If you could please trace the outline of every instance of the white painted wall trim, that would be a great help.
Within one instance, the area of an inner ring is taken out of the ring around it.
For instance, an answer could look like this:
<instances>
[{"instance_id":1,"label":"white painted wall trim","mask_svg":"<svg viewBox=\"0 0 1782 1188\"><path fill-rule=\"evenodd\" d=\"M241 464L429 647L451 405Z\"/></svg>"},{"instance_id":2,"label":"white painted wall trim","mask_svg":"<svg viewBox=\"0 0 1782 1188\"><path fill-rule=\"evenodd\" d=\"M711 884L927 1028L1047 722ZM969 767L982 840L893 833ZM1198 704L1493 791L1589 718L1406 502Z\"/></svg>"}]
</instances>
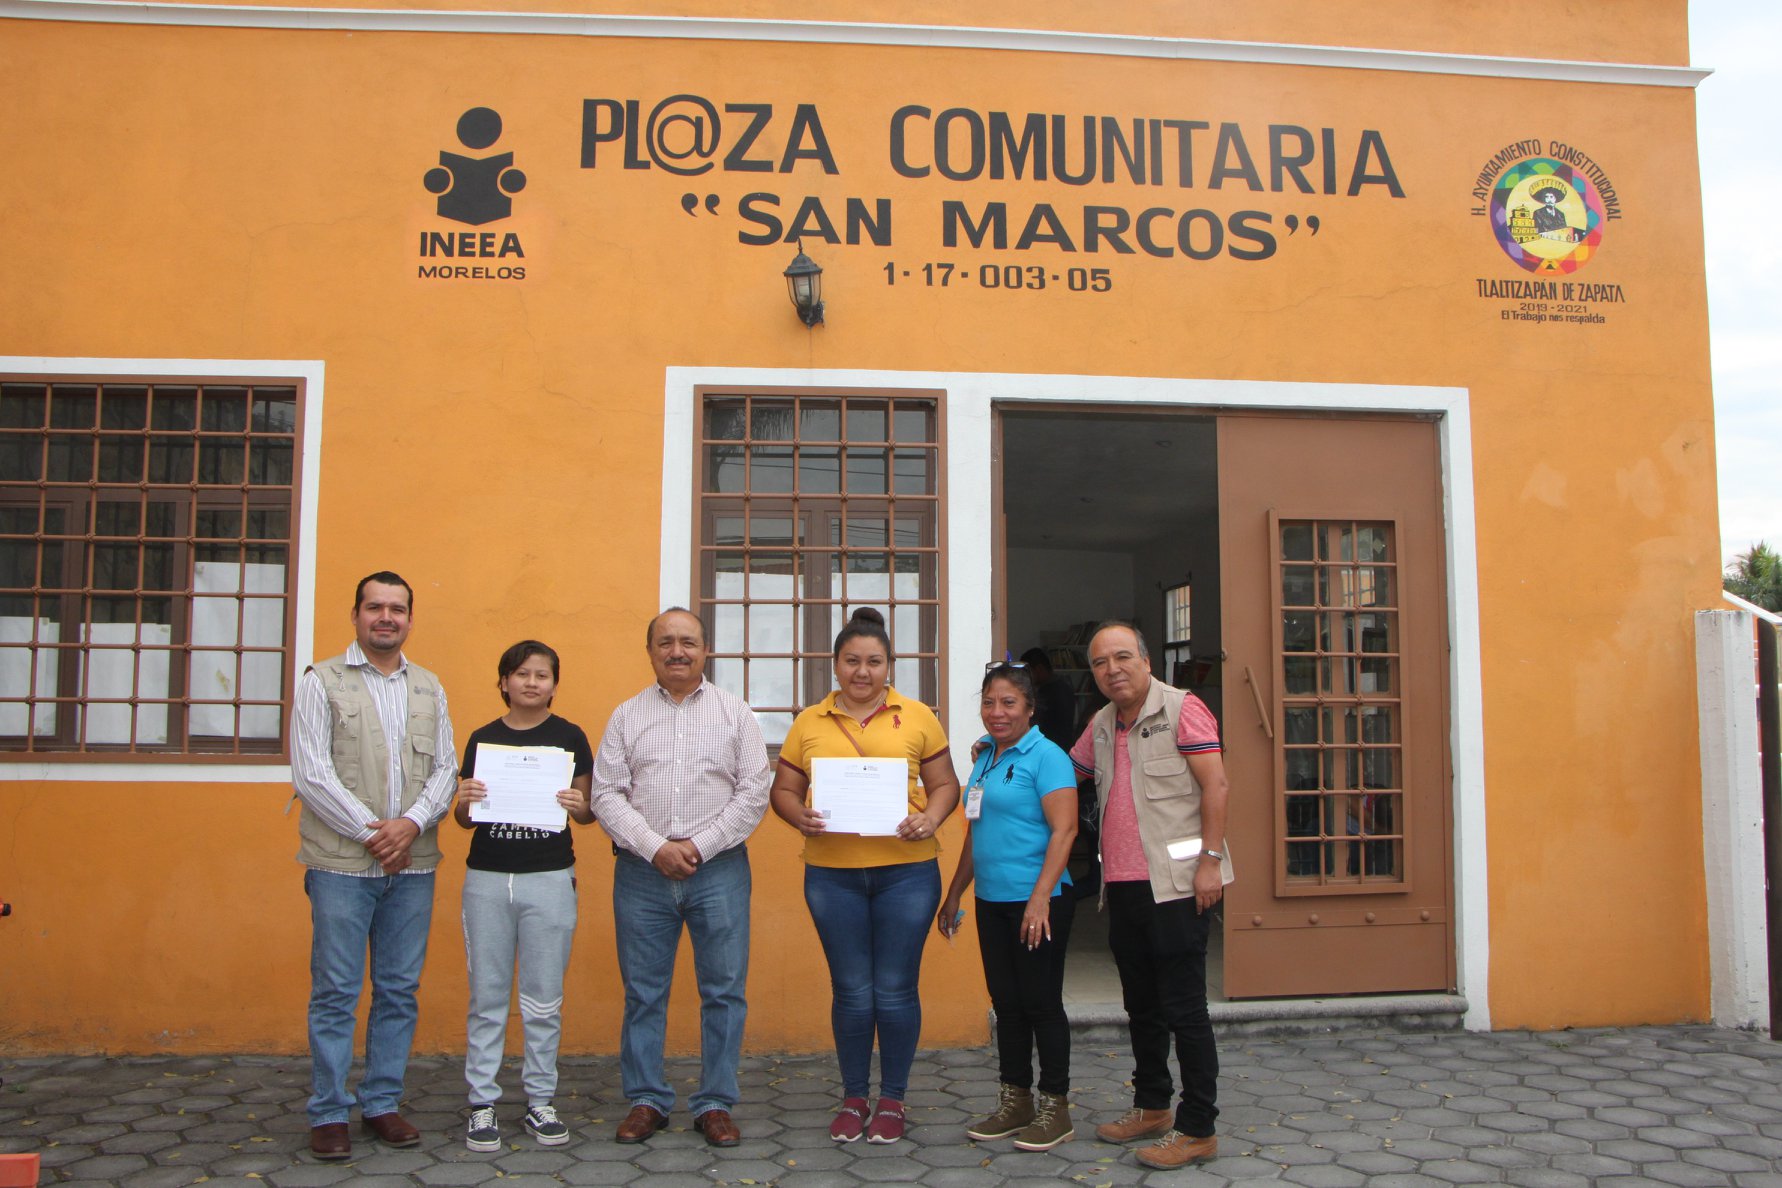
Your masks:
<instances>
[{"instance_id":1,"label":"white painted wall trim","mask_svg":"<svg viewBox=\"0 0 1782 1188\"><path fill-rule=\"evenodd\" d=\"M659 606L692 605L696 594L691 566L697 387L762 386L814 389L932 389L946 393L947 636L942 645L952 656L987 657L992 647L990 566L961 560L992 556L992 405L1020 402L1159 406L1182 409L1222 407L1319 411L1435 414L1439 418L1448 560L1453 782L1457 987L1469 1003L1464 1025L1475 1030L1490 1029L1487 836L1478 587L1469 395L1463 388L1209 380L1153 377L711 367L666 369L664 393L664 436ZM949 664L947 731L954 738L976 737L977 664Z\"/></svg>"},{"instance_id":2,"label":"white painted wall trim","mask_svg":"<svg viewBox=\"0 0 1782 1188\"><path fill-rule=\"evenodd\" d=\"M304 384L304 413L299 500L295 526L296 599L295 630L291 653L294 664L307 664L314 650L316 535L323 419L325 364L318 360L270 360L53 357L0 355L0 373L15 375L71 376L188 377L220 378L265 377L298 379ZM163 763L158 761L106 763L14 761L0 759L0 781L84 781L126 783L291 783L289 765Z\"/></svg>"},{"instance_id":3,"label":"white painted wall trim","mask_svg":"<svg viewBox=\"0 0 1782 1188\"><path fill-rule=\"evenodd\" d=\"M1196 61L1211 61L1628 85L1696 87L1711 71L1691 67L1510 57L1260 42L1243 42L1101 33L960 26L674 16L336 8L125 2L121 0L0 0L0 18L135 24L288 29L541 35L684 40L760 41L926 48L959 48Z\"/></svg>"},{"instance_id":4,"label":"white painted wall trim","mask_svg":"<svg viewBox=\"0 0 1782 1188\"><path fill-rule=\"evenodd\" d=\"M1448 626L1450 642L1450 759L1454 777L1453 804L1454 821L1452 862L1456 908L1455 939L1459 987L1469 1003L1464 1025L1471 1030L1490 1030L1488 895L1488 837L1486 820L1484 731L1482 709L1482 644L1469 403L1463 391L1452 408L1444 410L1439 429L1447 548Z\"/></svg>"},{"instance_id":5,"label":"white painted wall trim","mask_svg":"<svg viewBox=\"0 0 1782 1188\"><path fill-rule=\"evenodd\" d=\"M1762 797L1754 661L1754 624L1749 611L1697 611L1695 617L1699 731L1702 773L1703 856L1707 890L1712 1011L1715 1025L1734 1027L1768 1026L1769 994Z\"/></svg>"}]
</instances>

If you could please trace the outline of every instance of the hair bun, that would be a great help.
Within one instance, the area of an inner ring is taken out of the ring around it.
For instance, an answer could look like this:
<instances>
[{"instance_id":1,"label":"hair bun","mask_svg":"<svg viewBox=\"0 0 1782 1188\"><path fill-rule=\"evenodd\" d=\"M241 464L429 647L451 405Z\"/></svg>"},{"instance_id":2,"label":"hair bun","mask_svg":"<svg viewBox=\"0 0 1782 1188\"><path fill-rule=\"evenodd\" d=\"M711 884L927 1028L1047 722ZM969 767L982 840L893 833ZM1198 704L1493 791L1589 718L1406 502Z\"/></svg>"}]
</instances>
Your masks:
<instances>
[{"instance_id":1,"label":"hair bun","mask_svg":"<svg viewBox=\"0 0 1782 1188\"><path fill-rule=\"evenodd\" d=\"M852 612L849 622L851 624L864 624L883 629L886 621L882 613L874 607L864 606L856 609Z\"/></svg>"}]
</instances>

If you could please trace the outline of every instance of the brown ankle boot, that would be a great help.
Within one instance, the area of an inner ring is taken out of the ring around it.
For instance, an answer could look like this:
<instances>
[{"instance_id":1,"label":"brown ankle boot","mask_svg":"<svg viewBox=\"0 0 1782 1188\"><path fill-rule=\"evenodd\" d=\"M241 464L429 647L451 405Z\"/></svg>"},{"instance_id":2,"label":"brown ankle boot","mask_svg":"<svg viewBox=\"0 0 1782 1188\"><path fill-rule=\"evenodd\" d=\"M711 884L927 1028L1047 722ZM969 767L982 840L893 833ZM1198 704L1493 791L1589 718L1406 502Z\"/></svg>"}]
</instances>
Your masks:
<instances>
[{"instance_id":1,"label":"brown ankle boot","mask_svg":"<svg viewBox=\"0 0 1782 1188\"><path fill-rule=\"evenodd\" d=\"M1213 1161L1217 1156L1217 1140L1215 1136L1193 1137L1172 1129L1164 1134L1155 1145L1142 1148L1135 1154L1140 1165L1156 1169L1167 1170Z\"/></svg>"},{"instance_id":2,"label":"brown ankle boot","mask_svg":"<svg viewBox=\"0 0 1782 1188\"><path fill-rule=\"evenodd\" d=\"M975 1140L995 1140L1019 1132L1033 1121L1035 1113L1033 1095L1029 1090L1004 1083L1000 1085L999 1107L991 1116L968 1127L967 1136Z\"/></svg>"},{"instance_id":3,"label":"brown ankle boot","mask_svg":"<svg viewBox=\"0 0 1782 1188\"><path fill-rule=\"evenodd\" d=\"M1135 1107L1117 1120L1099 1125L1096 1129L1097 1138L1107 1142L1122 1143L1141 1138L1159 1136L1169 1129L1173 1119L1173 1111L1167 1108L1152 1110Z\"/></svg>"},{"instance_id":4,"label":"brown ankle boot","mask_svg":"<svg viewBox=\"0 0 1782 1188\"><path fill-rule=\"evenodd\" d=\"M1037 1093L1037 1104L1033 1121L1015 1137L1014 1147L1028 1151L1047 1151L1075 1137L1068 1100L1065 1096L1041 1092Z\"/></svg>"}]
</instances>

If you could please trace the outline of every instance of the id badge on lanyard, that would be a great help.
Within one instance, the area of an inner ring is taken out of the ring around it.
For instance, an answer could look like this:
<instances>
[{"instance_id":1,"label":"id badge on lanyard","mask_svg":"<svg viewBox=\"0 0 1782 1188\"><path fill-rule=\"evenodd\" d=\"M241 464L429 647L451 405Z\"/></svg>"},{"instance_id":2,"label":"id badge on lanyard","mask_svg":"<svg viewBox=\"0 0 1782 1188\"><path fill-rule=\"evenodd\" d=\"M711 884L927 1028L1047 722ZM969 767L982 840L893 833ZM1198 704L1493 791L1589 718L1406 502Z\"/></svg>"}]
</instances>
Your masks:
<instances>
[{"instance_id":1,"label":"id badge on lanyard","mask_svg":"<svg viewBox=\"0 0 1782 1188\"><path fill-rule=\"evenodd\" d=\"M994 749L984 752L990 758L983 772L979 774L974 771L975 778L965 793L964 812L966 821L975 821L981 818L985 783L995 766Z\"/></svg>"}]
</instances>

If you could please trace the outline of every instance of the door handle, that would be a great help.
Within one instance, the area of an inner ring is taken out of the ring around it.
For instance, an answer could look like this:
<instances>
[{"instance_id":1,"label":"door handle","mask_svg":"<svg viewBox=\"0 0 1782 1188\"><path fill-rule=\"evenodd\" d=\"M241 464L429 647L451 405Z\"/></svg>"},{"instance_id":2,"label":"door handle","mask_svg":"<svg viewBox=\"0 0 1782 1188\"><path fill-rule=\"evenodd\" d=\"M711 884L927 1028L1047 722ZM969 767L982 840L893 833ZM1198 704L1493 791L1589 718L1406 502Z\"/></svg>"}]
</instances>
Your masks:
<instances>
[{"instance_id":1,"label":"door handle","mask_svg":"<svg viewBox=\"0 0 1782 1188\"><path fill-rule=\"evenodd\" d=\"M1269 739L1273 740L1275 736L1272 724L1266 711L1260 691L1251 668L1247 664L1244 668L1244 674L1252 696L1258 716L1259 724Z\"/></svg>"}]
</instances>

